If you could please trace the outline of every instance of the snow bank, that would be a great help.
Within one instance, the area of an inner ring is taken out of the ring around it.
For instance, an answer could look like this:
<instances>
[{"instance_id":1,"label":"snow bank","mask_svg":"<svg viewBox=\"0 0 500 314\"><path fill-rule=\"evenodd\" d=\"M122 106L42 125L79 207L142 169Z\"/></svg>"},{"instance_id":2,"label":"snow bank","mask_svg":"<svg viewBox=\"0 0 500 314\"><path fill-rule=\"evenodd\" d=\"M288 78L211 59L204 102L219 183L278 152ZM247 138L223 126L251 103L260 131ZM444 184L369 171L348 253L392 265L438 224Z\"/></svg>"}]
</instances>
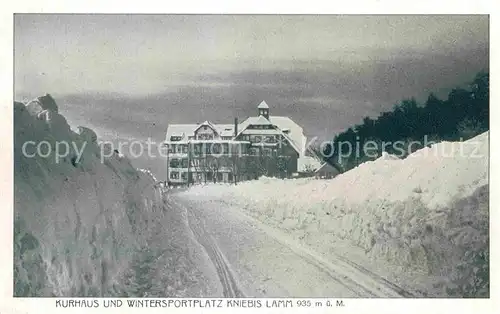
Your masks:
<instances>
[{"instance_id":1,"label":"snow bank","mask_svg":"<svg viewBox=\"0 0 500 314\"><path fill-rule=\"evenodd\" d=\"M154 223L162 219L162 192L149 172L135 170L128 160L115 154L101 162L100 150L94 131L81 127L78 133L73 132L63 116L58 113L57 105L49 94L26 104L14 102L14 212L15 216L14 237L14 296L80 296L125 295L123 278L137 252L148 246L147 242L151 232L158 231ZM57 160L54 151L45 157L48 145L53 149L62 141L71 144L68 156ZM48 144L41 146L42 156L36 153L36 145L44 141ZM83 149L82 157L78 160L78 152ZM32 145L24 146L31 141Z\"/></svg>"},{"instance_id":2,"label":"snow bank","mask_svg":"<svg viewBox=\"0 0 500 314\"><path fill-rule=\"evenodd\" d=\"M235 186L223 185L213 185L194 187L184 193L198 198L209 197L243 208L262 221L290 231L302 239L315 239L313 245L328 250L336 238L345 239L362 248L371 258L389 263L398 272L414 272L429 280L433 277L433 286L426 292L441 296L477 296L489 293L487 283L489 218L488 209L488 132L467 141L460 143L444 142L420 150L403 159L386 154L374 161L364 163L354 169L329 180L302 179L290 180L263 178L257 181L244 182Z\"/></svg>"}]
</instances>

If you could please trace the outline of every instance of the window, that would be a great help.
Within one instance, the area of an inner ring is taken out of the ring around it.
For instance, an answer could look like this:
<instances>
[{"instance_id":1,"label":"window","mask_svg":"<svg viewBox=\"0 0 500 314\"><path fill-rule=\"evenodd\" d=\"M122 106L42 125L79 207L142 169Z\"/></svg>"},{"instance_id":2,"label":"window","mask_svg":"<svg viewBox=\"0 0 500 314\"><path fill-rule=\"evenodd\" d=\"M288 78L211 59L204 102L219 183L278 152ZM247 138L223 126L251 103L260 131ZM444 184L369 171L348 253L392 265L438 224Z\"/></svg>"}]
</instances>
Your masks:
<instances>
[{"instance_id":1,"label":"window","mask_svg":"<svg viewBox=\"0 0 500 314\"><path fill-rule=\"evenodd\" d=\"M212 140L214 138L213 134L199 134L198 136L198 140Z\"/></svg>"},{"instance_id":2,"label":"window","mask_svg":"<svg viewBox=\"0 0 500 314\"><path fill-rule=\"evenodd\" d=\"M267 143L276 143L276 137L273 135L266 135L268 136L264 136L264 142Z\"/></svg>"},{"instance_id":3,"label":"window","mask_svg":"<svg viewBox=\"0 0 500 314\"><path fill-rule=\"evenodd\" d=\"M179 160L177 159L171 159L170 162L169 166L173 168L177 168L179 165Z\"/></svg>"},{"instance_id":4,"label":"window","mask_svg":"<svg viewBox=\"0 0 500 314\"><path fill-rule=\"evenodd\" d=\"M221 144L215 143L214 142L211 146L211 153L216 154L220 154L222 153L222 149Z\"/></svg>"},{"instance_id":5,"label":"window","mask_svg":"<svg viewBox=\"0 0 500 314\"><path fill-rule=\"evenodd\" d=\"M259 135L251 135L250 137L250 141L253 143L261 143L262 141L262 137Z\"/></svg>"},{"instance_id":6,"label":"window","mask_svg":"<svg viewBox=\"0 0 500 314\"><path fill-rule=\"evenodd\" d=\"M186 158L184 159L182 159L181 162L181 167L183 168L187 168L188 166L188 159Z\"/></svg>"},{"instance_id":7,"label":"window","mask_svg":"<svg viewBox=\"0 0 500 314\"><path fill-rule=\"evenodd\" d=\"M201 154L202 150L202 145L200 144L195 144L194 147L194 154L197 155Z\"/></svg>"},{"instance_id":8,"label":"window","mask_svg":"<svg viewBox=\"0 0 500 314\"><path fill-rule=\"evenodd\" d=\"M238 148L239 149L238 153L245 154L249 153L248 152L248 147L245 145L239 145Z\"/></svg>"},{"instance_id":9,"label":"window","mask_svg":"<svg viewBox=\"0 0 500 314\"><path fill-rule=\"evenodd\" d=\"M170 179L179 179L179 172L177 171L172 171L170 174Z\"/></svg>"},{"instance_id":10,"label":"window","mask_svg":"<svg viewBox=\"0 0 500 314\"><path fill-rule=\"evenodd\" d=\"M182 172L181 175L182 180L187 181L187 172Z\"/></svg>"}]
</instances>

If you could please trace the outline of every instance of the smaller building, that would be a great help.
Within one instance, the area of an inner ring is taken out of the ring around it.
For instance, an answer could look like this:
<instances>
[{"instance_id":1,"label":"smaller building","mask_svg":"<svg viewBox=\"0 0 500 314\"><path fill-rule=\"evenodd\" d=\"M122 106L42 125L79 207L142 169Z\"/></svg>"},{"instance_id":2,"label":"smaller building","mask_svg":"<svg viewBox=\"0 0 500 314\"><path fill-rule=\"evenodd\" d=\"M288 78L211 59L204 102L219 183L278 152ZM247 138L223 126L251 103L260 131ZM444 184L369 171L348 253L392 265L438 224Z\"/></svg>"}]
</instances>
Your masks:
<instances>
[{"instance_id":1,"label":"smaller building","mask_svg":"<svg viewBox=\"0 0 500 314\"><path fill-rule=\"evenodd\" d=\"M342 172L340 168L341 167L335 166L327 162L325 162L316 170L315 175L315 177L319 179L331 179L342 173Z\"/></svg>"}]
</instances>

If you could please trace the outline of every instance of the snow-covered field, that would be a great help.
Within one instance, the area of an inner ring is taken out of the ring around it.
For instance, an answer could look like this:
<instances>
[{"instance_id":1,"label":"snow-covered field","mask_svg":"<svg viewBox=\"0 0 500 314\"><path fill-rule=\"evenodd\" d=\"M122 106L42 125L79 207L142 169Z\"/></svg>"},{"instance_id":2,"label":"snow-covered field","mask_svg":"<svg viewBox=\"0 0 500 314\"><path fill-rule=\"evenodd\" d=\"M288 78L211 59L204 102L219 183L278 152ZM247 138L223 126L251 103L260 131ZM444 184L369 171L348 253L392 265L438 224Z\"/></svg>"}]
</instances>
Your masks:
<instances>
[{"instance_id":1,"label":"snow-covered field","mask_svg":"<svg viewBox=\"0 0 500 314\"><path fill-rule=\"evenodd\" d=\"M342 255L342 249L336 248L337 240L347 241L364 250L366 256L386 266L385 272L400 278L412 278L403 283L430 296L461 296L476 297L489 295L489 250L488 131L468 141L459 143L443 142L418 151L402 160L386 154L374 161L365 163L331 180L302 179L284 180L265 178L236 185L210 185L194 187L183 193L193 198L215 200L245 211L265 223L285 230L295 237L327 254L330 250Z\"/></svg>"},{"instance_id":2,"label":"snow-covered field","mask_svg":"<svg viewBox=\"0 0 500 314\"><path fill-rule=\"evenodd\" d=\"M146 294L161 296L181 296L185 293L199 293L185 290L197 283L196 278L200 276L191 266L185 243L176 243L174 237L181 234L178 229L165 227L174 224L168 221L171 213L165 212L162 192L151 173L134 169L128 160L119 153L114 153L101 161L101 151L94 132L83 127L74 132L62 116L52 98L44 96L26 105L17 101L14 105L14 211L15 218L14 235L14 296L142 296ZM46 157L47 143L42 148L43 157L36 153L35 145L45 140L53 150L57 142L69 142L71 151L67 157L56 162L54 151ZM32 158L23 153L23 144L33 140L34 145L27 146L26 151ZM81 159L76 158L86 142ZM202 284L195 287L202 290Z\"/></svg>"}]
</instances>

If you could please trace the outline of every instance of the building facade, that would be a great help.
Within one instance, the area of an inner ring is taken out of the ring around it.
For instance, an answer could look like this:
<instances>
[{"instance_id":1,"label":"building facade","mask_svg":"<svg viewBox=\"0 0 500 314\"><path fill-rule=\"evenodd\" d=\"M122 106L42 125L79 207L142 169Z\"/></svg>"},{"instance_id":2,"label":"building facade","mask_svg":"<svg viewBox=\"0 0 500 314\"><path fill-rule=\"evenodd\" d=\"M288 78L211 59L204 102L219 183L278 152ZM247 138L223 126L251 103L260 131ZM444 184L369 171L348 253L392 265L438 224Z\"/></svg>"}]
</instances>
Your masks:
<instances>
[{"instance_id":1,"label":"building facade","mask_svg":"<svg viewBox=\"0 0 500 314\"><path fill-rule=\"evenodd\" d=\"M215 182L233 183L265 176L285 178L291 177L299 171L301 166L307 163L308 157L305 153L306 138L301 127L287 117L277 116L271 116L269 107L264 100L257 107L258 116L250 117L239 124L236 117L233 124L215 124L208 121L197 124L172 124L168 126L164 144L167 148L167 181L172 185L180 185Z\"/></svg>"}]
</instances>

